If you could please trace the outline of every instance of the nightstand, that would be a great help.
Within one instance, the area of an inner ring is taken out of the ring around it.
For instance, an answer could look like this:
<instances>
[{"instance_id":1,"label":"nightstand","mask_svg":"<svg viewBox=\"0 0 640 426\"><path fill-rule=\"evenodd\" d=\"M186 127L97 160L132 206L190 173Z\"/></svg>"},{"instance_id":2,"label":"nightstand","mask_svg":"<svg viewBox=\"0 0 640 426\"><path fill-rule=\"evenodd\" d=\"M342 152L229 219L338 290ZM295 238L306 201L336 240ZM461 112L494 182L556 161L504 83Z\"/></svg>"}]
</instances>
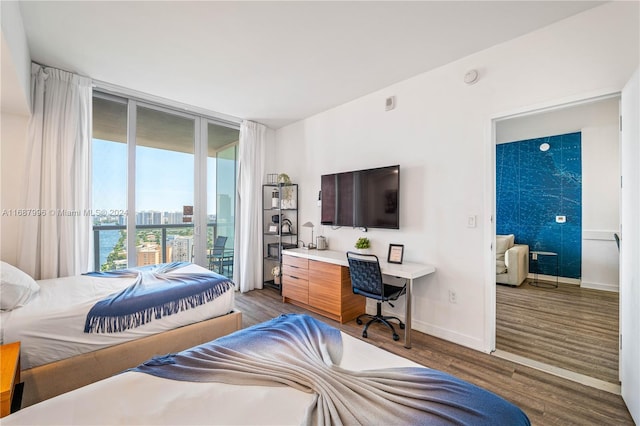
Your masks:
<instances>
[{"instance_id":1,"label":"nightstand","mask_svg":"<svg viewBox=\"0 0 640 426\"><path fill-rule=\"evenodd\" d=\"M20 382L20 341L0 346L0 389L1 393L0 404L0 418L10 414L12 401L16 385Z\"/></svg>"}]
</instances>

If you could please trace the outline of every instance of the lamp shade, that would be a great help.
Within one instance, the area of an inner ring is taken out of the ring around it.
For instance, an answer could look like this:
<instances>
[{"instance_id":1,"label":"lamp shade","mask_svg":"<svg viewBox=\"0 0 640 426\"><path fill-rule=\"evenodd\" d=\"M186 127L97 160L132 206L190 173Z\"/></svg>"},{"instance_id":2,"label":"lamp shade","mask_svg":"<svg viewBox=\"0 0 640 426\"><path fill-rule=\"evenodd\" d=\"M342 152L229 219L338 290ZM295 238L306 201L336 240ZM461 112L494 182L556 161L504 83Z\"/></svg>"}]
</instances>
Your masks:
<instances>
[{"instance_id":1,"label":"lamp shade","mask_svg":"<svg viewBox=\"0 0 640 426\"><path fill-rule=\"evenodd\" d=\"M310 222L307 222L302 225L304 227L308 227L313 228L314 226L314 224Z\"/></svg>"}]
</instances>

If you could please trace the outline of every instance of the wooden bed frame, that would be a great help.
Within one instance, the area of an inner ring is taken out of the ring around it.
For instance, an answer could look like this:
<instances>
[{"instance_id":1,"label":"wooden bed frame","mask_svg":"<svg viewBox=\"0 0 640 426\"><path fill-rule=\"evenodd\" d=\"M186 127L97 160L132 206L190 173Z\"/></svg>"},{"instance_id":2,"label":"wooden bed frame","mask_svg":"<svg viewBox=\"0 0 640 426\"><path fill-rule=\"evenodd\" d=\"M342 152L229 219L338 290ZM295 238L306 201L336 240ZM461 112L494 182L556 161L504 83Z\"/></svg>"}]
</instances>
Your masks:
<instances>
[{"instance_id":1,"label":"wooden bed frame","mask_svg":"<svg viewBox=\"0 0 640 426\"><path fill-rule=\"evenodd\" d=\"M242 328L242 314L237 310L225 315L150 336L47 364L22 371L21 376L24 386L22 401L23 408L114 375L128 369L136 366L154 356L180 351L215 339L238 330Z\"/></svg>"}]
</instances>

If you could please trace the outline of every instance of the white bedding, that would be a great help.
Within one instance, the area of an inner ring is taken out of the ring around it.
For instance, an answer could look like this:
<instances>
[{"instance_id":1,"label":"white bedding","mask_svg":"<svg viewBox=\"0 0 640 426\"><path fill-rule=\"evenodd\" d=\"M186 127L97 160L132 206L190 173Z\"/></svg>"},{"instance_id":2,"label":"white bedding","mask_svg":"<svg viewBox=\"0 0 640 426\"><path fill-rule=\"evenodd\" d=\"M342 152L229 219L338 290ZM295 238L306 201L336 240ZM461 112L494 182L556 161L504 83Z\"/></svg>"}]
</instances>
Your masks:
<instances>
[{"instance_id":1,"label":"white bedding","mask_svg":"<svg viewBox=\"0 0 640 426\"><path fill-rule=\"evenodd\" d=\"M2 419L2 425L64 425L122 424L169 425L204 424L276 425L299 424L311 399L312 395L287 387L239 386L216 383L198 383L175 381L135 372L126 372L26 408ZM378 368L419 366L412 362L342 333L344 353L340 366L352 370L364 370Z\"/></svg>"},{"instance_id":2,"label":"white bedding","mask_svg":"<svg viewBox=\"0 0 640 426\"><path fill-rule=\"evenodd\" d=\"M117 333L84 333L84 327L87 314L94 304L109 295L119 291L133 283L136 278L109 278L86 276L77 276L37 281L41 289L27 305L8 312L1 312L0 319L2 334L2 342L7 343L17 341L21 341L21 368L26 369L63 359L154 334L229 313L234 307L234 290L232 289L208 303L159 319L155 319L143 326ZM191 264L172 272L210 272L197 265Z\"/></svg>"}]
</instances>

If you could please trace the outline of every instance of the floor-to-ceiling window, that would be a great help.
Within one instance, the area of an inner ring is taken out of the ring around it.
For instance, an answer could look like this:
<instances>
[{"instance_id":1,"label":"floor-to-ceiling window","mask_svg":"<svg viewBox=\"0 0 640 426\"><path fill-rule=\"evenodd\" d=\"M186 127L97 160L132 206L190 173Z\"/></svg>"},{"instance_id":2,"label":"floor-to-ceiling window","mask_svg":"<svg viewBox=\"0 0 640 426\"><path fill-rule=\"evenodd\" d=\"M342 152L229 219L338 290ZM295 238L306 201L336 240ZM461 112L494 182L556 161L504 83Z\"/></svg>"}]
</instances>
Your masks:
<instances>
[{"instance_id":1,"label":"floor-to-ceiling window","mask_svg":"<svg viewBox=\"0 0 640 426\"><path fill-rule=\"evenodd\" d=\"M205 117L155 105L96 92L94 96L93 145L93 203L96 270L110 270L175 261L192 261L228 275L232 274L235 213L236 151L240 133L236 126L217 122ZM211 263L214 241L217 236L226 236L224 259Z\"/></svg>"},{"instance_id":2,"label":"floor-to-ceiling window","mask_svg":"<svg viewBox=\"0 0 640 426\"><path fill-rule=\"evenodd\" d=\"M136 105L135 148L135 192L136 266L150 265L168 262L191 262L194 254L194 216L195 136L195 118L187 115Z\"/></svg>"},{"instance_id":3,"label":"floor-to-ceiling window","mask_svg":"<svg viewBox=\"0 0 640 426\"><path fill-rule=\"evenodd\" d=\"M95 270L104 270L125 269L128 264L126 247L127 199L127 100L104 96L94 96L93 103L92 180L92 209L94 233Z\"/></svg>"}]
</instances>

